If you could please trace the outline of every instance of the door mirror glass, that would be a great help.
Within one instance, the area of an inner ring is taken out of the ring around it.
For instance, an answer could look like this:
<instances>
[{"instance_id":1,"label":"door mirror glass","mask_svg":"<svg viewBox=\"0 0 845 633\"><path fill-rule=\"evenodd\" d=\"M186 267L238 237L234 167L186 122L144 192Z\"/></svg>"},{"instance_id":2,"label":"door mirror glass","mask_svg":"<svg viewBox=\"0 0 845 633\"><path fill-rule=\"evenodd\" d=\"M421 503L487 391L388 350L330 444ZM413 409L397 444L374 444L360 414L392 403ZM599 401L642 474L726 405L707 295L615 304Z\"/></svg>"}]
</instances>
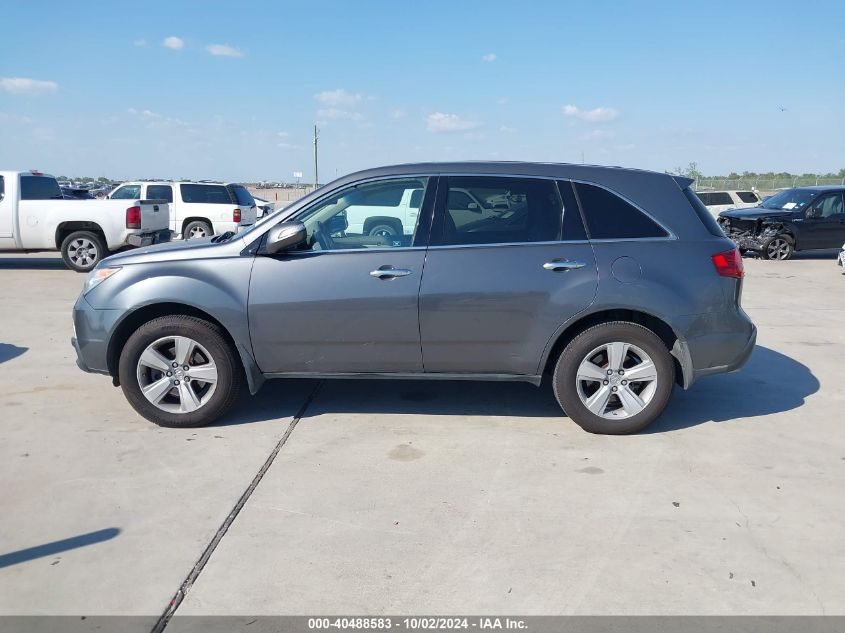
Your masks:
<instances>
[{"instance_id":1,"label":"door mirror glass","mask_svg":"<svg viewBox=\"0 0 845 633\"><path fill-rule=\"evenodd\" d=\"M275 254L293 249L301 244L305 242L307 235L306 228L303 223L296 221L283 222L272 228L268 233L266 245L266 252L269 254Z\"/></svg>"}]
</instances>

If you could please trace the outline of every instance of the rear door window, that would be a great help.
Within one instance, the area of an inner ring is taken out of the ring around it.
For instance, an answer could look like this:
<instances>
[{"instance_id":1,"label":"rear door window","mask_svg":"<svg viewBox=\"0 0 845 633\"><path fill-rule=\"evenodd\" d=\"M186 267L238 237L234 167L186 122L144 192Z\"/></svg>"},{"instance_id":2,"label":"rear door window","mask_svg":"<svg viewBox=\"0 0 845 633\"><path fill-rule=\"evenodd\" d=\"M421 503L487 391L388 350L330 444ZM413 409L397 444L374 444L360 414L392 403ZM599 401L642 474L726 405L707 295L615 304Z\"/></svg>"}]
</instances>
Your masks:
<instances>
[{"instance_id":1,"label":"rear door window","mask_svg":"<svg viewBox=\"0 0 845 633\"><path fill-rule=\"evenodd\" d=\"M148 185L146 198L158 200L163 199L169 203L173 203L173 195L172 186L168 185Z\"/></svg>"},{"instance_id":2,"label":"rear door window","mask_svg":"<svg viewBox=\"0 0 845 633\"><path fill-rule=\"evenodd\" d=\"M180 184L180 188L182 199L185 203L220 204L235 204L227 188L223 185L199 184Z\"/></svg>"},{"instance_id":3,"label":"rear door window","mask_svg":"<svg viewBox=\"0 0 845 633\"><path fill-rule=\"evenodd\" d=\"M431 244L436 245L470 245L520 243L560 241L562 228L562 203L554 181L540 179L479 176L481 177L450 177L446 179L448 191L437 214L437 221L432 233Z\"/></svg>"},{"instance_id":4,"label":"rear door window","mask_svg":"<svg viewBox=\"0 0 845 633\"><path fill-rule=\"evenodd\" d=\"M729 193L725 192L711 192L709 195L709 199L710 201L706 204L715 206L716 205L730 205L735 204Z\"/></svg>"},{"instance_id":5,"label":"rear door window","mask_svg":"<svg viewBox=\"0 0 845 633\"><path fill-rule=\"evenodd\" d=\"M667 237L668 233L658 224L630 203L611 191L597 186L583 183L574 183L591 239L634 239Z\"/></svg>"},{"instance_id":6,"label":"rear door window","mask_svg":"<svg viewBox=\"0 0 845 633\"><path fill-rule=\"evenodd\" d=\"M21 200L46 200L63 199L63 195L59 186L56 180L50 177L34 176L21 176L20 181L21 192L20 195Z\"/></svg>"}]
</instances>

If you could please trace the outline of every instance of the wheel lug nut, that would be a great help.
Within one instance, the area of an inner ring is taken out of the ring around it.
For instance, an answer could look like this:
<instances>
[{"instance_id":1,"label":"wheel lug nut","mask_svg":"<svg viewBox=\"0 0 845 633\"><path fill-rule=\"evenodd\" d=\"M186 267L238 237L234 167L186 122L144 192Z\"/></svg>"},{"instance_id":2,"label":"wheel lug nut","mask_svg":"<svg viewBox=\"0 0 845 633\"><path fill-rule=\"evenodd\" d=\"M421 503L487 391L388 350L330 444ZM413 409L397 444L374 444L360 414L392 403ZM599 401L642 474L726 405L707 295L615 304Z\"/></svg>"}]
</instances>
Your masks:
<instances>
[{"instance_id":1,"label":"wheel lug nut","mask_svg":"<svg viewBox=\"0 0 845 633\"><path fill-rule=\"evenodd\" d=\"M624 371L625 370L621 369L618 371L619 375L624 375Z\"/></svg>"},{"instance_id":2,"label":"wheel lug nut","mask_svg":"<svg viewBox=\"0 0 845 633\"><path fill-rule=\"evenodd\" d=\"M191 377L185 377L184 379L185 383L189 383L191 379L189 378Z\"/></svg>"},{"instance_id":3,"label":"wheel lug nut","mask_svg":"<svg viewBox=\"0 0 845 633\"><path fill-rule=\"evenodd\" d=\"M606 375L612 375L613 371L609 369L608 369L606 373L608 374Z\"/></svg>"},{"instance_id":4,"label":"wheel lug nut","mask_svg":"<svg viewBox=\"0 0 845 633\"><path fill-rule=\"evenodd\" d=\"M184 371L188 371L189 370L189 366L188 365L184 365L183 368Z\"/></svg>"},{"instance_id":5,"label":"wheel lug nut","mask_svg":"<svg viewBox=\"0 0 845 633\"><path fill-rule=\"evenodd\" d=\"M172 376L172 372L171 371L167 371L166 374L167 377L171 377Z\"/></svg>"},{"instance_id":6,"label":"wheel lug nut","mask_svg":"<svg viewBox=\"0 0 845 633\"><path fill-rule=\"evenodd\" d=\"M608 380L604 380L603 383L605 385L609 384L609 381Z\"/></svg>"},{"instance_id":7,"label":"wheel lug nut","mask_svg":"<svg viewBox=\"0 0 845 633\"><path fill-rule=\"evenodd\" d=\"M180 381L178 380L174 380L173 383L175 385L179 385L180 383Z\"/></svg>"},{"instance_id":8,"label":"wheel lug nut","mask_svg":"<svg viewBox=\"0 0 845 633\"><path fill-rule=\"evenodd\" d=\"M613 386L615 387L612 387L612 392L617 392L617 387Z\"/></svg>"},{"instance_id":9,"label":"wheel lug nut","mask_svg":"<svg viewBox=\"0 0 845 633\"><path fill-rule=\"evenodd\" d=\"M623 380L622 382L621 380L621 384L624 386L627 385L627 380Z\"/></svg>"},{"instance_id":10,"label":"wheel lug nut","mask_svg":"<svg viewBox=\"0 0 845 633\"><path fill-rule=\"evenodd\" d=\"M173 363L172 361L172 367L174 368L178 367L178 363L174 361Z\"/></svg>"}]
</instances>

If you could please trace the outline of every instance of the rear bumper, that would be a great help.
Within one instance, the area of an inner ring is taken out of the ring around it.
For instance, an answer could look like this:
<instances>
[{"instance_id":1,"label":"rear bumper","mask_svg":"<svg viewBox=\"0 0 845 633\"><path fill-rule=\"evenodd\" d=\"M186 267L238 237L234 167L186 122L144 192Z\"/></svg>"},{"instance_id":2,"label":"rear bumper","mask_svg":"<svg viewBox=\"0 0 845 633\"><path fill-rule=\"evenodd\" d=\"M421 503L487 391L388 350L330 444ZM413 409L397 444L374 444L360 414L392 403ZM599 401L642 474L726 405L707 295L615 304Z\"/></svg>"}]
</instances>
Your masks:
<instances>
[{"instance_id":1,"label":"rear bumper","mask_svg":"<svg viewBox=\"0 0 845 633\"><path fill-rule=\"evenodd\" d=\"M162 229L162 230L151 232L128 235L127 241L131 246L140 247L147 246L164 242L170 241L173 234L169 229Z\"/></svg>"}]
</instances>

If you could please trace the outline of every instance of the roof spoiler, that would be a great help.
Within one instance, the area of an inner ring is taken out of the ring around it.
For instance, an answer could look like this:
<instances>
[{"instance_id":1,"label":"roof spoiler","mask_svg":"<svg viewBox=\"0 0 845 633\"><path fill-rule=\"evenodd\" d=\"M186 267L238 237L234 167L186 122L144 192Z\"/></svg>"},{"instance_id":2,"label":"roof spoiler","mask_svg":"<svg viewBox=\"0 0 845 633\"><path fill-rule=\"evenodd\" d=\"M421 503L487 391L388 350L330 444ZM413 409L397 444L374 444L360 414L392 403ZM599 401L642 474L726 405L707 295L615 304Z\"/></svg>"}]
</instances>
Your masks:
<instances>
[{"instance_id":1,"label":"roof spoiler","mask_svg":"<svg viewBox=\"0 0 845 633\"><path fill-rule=\"evenodd\" d=\"M672 177L681 189L681 190L685 189L691 185L695 182L695 180L684 176L674 175Z\"/></svg>"}]
</instances>

